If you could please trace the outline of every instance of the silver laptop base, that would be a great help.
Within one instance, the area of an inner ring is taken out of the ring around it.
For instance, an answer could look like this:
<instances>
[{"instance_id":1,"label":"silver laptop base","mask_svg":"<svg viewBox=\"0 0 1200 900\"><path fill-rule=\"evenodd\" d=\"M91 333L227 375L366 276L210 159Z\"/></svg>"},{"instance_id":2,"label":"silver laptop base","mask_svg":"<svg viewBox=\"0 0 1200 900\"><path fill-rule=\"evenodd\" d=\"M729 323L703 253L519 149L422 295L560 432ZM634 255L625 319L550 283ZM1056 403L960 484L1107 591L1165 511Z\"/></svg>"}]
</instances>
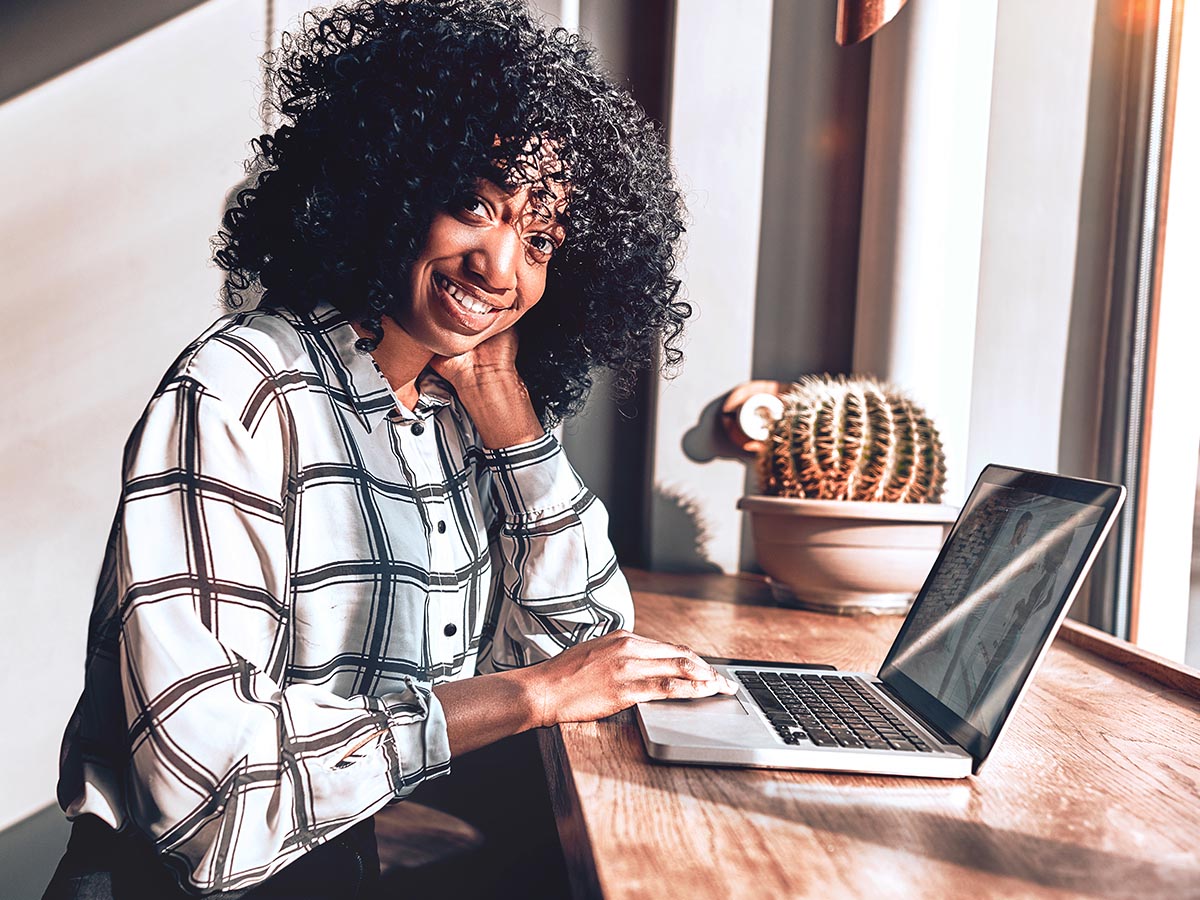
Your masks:
<instances>
[{"instance_id":1,"label":"silver laptop base","mask_svg":"<svg viewBox=\"0 0 1200 900\"><path fill-rule=\"evenodd\" d=\"M704 700L658 701L638 705L637 720L650 757L664 762L848 772L935 778L962 778L971 775L973 760L962 748L947 744L879 692L883 700L914 728L933 749L929 752L820 747L805 741L789 746L778 736L770 722L743 686L737 695L709 698ZM866 673L822 673L823 677L856 677L877 686L879 679ZM717 670L736 681L733 668L717 665ZM761 673L776 671L766 667L754 666L754 670Z\"/></svg>"}]
</instances>

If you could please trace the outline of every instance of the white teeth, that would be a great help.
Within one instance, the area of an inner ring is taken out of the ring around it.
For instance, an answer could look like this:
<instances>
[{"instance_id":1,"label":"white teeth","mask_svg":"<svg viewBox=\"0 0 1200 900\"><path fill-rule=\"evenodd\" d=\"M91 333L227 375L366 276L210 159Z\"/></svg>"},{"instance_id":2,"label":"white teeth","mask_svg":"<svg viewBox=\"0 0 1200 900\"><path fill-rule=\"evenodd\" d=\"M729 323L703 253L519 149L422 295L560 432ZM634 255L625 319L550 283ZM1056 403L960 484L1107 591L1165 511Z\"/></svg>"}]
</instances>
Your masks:
<instances>
[{"instance_id":1,"label":"white teeth","mask_svg":"<svg viewBox=\"0 0 1200 900\"><path fill-rule=\"evenodd\" d=\"M469 311L476 314L485 314L494 312L493 307L479 301L459 290L454 283L439 275L438 280L441 287L460 305Z\"/></svg>"}]
</instances>

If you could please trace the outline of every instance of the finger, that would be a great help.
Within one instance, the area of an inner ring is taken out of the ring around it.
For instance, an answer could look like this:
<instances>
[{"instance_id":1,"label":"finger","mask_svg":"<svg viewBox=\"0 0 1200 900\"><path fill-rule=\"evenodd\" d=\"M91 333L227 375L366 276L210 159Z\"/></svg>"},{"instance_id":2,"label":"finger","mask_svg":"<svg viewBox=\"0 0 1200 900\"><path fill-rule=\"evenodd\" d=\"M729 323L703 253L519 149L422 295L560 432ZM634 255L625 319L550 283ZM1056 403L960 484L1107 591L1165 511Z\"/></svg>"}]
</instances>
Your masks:
<instances>
[{"instance_id":1,"label":"finger","mask_svg":"<svg viewBox=\"0 0 1200 900\"><path fill-rule=\"evenodd\" d=\"M684 658L691 659L699 671L707 672L711 676L716 674L715 670L702 657L689 647L685 645L662 642L626 631L628 649L634 654L642 658L666 659L677 658Z\"/></svg>"},{"instance_id":2,"label":"finger","mask_svg":"<svg viewBox=\"0 0 1200 900\"><path fill-rule=\"evenodd\" d=\"M723 685L730 684L710 663L690 648L684 645L665 645L678 656L674 658L683 661L680 665L684 673L696 680L715 680Z\"/></svg>"},{"instance_id":3,"label":"finger","mask_svg":"<svg viewBox=\"0 0 1200 900\"><path fill-rule=\"evenodd\" d=\"M740 689L739 684L735 681L724 676L720 676L721 685L718 689L720 693L731 695L737 694Z\"/></svg>"},{"instance_id":4,"label":"finger","mask_svg":"<svg viewBox=\"0 0 1200 900\"><path fill-rule=\"evenodd\" d=\"M595 640L613 648L622 655L628 658L642 660L675 658L690 652L682 648L627 631L620 630Z\"/></svg>"},{"instance_id":5,"label":"finger","mask_svg":"<svg viewBox=\"0 0 1200 900\"><path fill-rule=\"evenodd\" d=\"M686 699L713 696L719 692L717 683L713 681L697 681L687 678L674 677L668 675L649 678L635 684L631 692L637 702L661 699Z\"/></svg>"},{"instance_id":6,"label":"finger","mask_svg":"<svg viewBox=\"0 0 1200 900\"><path fill-rule=\"evenodd\" d=\"M722 675L697 653L686 645L666 643L622 630L611 635L619 644L622 651L638 659L664 663L673 668L682 676L694 681L715 681L720 692L730 694L738 692L737 685ZM643 670L639 667L639 675L662 674L664 669Z\"/></svg>"},{"instance_id":7,"label":"finger","mask_svg":"<svg viewBox=\"0 0 1200 900\"><path fill-rule=\"evenodd\" d=\"M650 678L677 678L699 683L711 684L715 690L725 693L736 692L737 686L727 679L706 663L693 655L664 658L652 658L638 661L627 669L629 681L638 681Z\"/></svg>"},{"instance_id":8,"label":"finger","mask_svg":"<svg viewBox=\"0 0 1200 900\"><path fill-rule=\"evenodd\" d=\"M628 660L623 668L628 681L637 681L653 677L676 677L696 681L706 681L716 677L716 672L706 665L689 656L655 656Z\"/></svg>"}]
</instances>

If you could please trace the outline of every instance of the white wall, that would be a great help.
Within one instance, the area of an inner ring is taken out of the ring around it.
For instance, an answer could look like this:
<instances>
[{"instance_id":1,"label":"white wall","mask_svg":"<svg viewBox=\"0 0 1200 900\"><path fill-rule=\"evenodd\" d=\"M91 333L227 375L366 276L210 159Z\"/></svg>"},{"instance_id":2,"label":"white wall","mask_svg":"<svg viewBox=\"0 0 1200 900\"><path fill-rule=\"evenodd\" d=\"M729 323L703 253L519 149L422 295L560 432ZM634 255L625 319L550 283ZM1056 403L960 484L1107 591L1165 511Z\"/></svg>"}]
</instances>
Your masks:
<instances>
[{"instance_id":1,"label":"white wall","mask_svg":"<svg viewBox=\"0 0 1200 900\"><path fill-rule=\"evenodd\" d=\"M744 489L745 467L740 460L720 459L688 445L690 435L700 444L710 443L714 427L713 404L734 386L750 378L766 126L772 0L732 3L721 0L681 0L676 9L669 140L691 216L681 267L688 297L697 312L687 326L686 363L676 379L658 383L651 476L654 493L650 514L650 564L656 568L696 568L700 562L737 572L740 558L741 518L734 505Z\"/></svg>"},{"instance_id":2,"label":"white wall","mask_svg":"<svg viewBox=\"0 0 1200 900\"><path fill-rule=\"evenodd\" d=\"M1064 410L1064 383L1077 255L1096 4L1094 0L1004 0L999 6L997 25L972 390L967 475L972 481L986 464L994 462L1052 471L1059 470L1060 434L1065 417L1093 415L1093 408Z\"/></svg>"},{"instance_id":3,"label":"white wall","mask_svg":"<svg viewBox=\"0 0 1200 900\"><path fill-rule=\"evenodd\" d=\"M120 455L124 440L161 374L177 352L219 313L220 272L209 264L209 238L217 231L227 192L241 180L249 139L258 133L257 56L263 45L264 5L243 0L214 0L0 106L0 270L5 274L0 291L3 430L0 434L0 495L5 513L0 521L0 717L5 724L0 750L0 829L53 801L60 736L81 687L87 617L118 490Z\"/></svg>"},{"instance_id":4,"label":"white wall","mask_svg":"<svg viewBox=\"0 0 1200 900\"><path fill-rule=\"evenodd\" d=\"M1059 471L1063 428L1090 427L1097 387L1086 392L1094 403L1085 409L1064 409L1065 372L1080 240L1081 192L1087 142L1095 0L1009 0L962 4L947 0L924 0L909 5L874 40L854 365L856 370L876 372L906 387L938 422L946 447L948 469L947 502L959 503L982 468L991 462Z\"/></svg>"},{"instance_id":5,"label":"white wall","mask_svg":"<svg viewBox=\"0 0 1200 900\"><path fill-rule=\"evenodd\" d=\"M579 33L580 17L580 0L528 0L530 6L542 14L548 25L560 25L575 33Z\"/></svg>"},{"instance_id":6,"label":"white wall","mask_svg":"<svg viewBox=\"0 0 1200 900\"><path fill-rule=\"evenodd\" d=\"M945 449L947 472L945 503L961 504L967 491L972 372L976 364L976 303L984 235L985 177L990 177L988 140L993 86L993 51L997 46L997 0L921 0L907 5L873 40L853 370L882 377L906 390L937 424Z\"/></svg>"}]
</instances>

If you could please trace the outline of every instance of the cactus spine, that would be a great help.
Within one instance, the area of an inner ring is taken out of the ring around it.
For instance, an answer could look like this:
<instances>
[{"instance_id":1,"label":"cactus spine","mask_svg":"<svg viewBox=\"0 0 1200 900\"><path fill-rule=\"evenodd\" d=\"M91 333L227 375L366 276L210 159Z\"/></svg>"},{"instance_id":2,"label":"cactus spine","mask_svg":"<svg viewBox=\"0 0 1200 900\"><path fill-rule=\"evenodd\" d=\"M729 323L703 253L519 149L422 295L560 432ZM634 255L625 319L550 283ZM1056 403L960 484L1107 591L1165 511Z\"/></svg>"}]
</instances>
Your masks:
<instances>
[{"instance_id":1,"label":"cactus spine","mask_svg":"<svg viewBox=\"0 0 1200 900\"><path fill-rule=\"evenodd\" d=\"M773 424L758 461L761 488L765 493L796 498L896 502L940 502L945 484L945 459L939 434L928 416L899 390L866 377L825 376L805 376L783 396L784 414Z\"/></svg>"}]
</instances>

